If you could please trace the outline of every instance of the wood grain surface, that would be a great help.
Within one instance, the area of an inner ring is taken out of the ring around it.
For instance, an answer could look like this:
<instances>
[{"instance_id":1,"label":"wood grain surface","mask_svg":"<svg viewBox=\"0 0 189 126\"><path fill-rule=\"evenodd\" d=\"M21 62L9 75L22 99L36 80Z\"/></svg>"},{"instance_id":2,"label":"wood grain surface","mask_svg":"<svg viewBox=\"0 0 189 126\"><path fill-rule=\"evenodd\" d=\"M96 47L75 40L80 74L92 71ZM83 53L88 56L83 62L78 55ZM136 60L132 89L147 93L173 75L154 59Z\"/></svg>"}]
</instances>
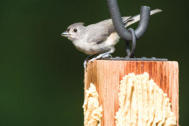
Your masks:
<instances>
[{"instance_id":1,"label":"wood grain surface","mask_svg":"<svg viewBox=\"0 0 189 126\"><path fill-rule=\"evenodd\" d=\"M177 118L177 122L180 123L178 122L179 116L179 95L178 74L178 63L175 61L129 61L107 60L96 60L93 62L88 63L87 67L85 71L85 77L84 81L85 85L85 90L88 89L90 83L94 83L96 87L97 91L99 95L99 101L103 108L103 111L102 126L115 126L115 115L119 108L118 97L119 88L120 80L122 80L123 76L127 75L129 73L142 74L145 72L149 73L150 79L153 79L155 83L159 85L168 96L169 97L172 104L172 110L175 114Z\"/></svg>"}]
</instances>

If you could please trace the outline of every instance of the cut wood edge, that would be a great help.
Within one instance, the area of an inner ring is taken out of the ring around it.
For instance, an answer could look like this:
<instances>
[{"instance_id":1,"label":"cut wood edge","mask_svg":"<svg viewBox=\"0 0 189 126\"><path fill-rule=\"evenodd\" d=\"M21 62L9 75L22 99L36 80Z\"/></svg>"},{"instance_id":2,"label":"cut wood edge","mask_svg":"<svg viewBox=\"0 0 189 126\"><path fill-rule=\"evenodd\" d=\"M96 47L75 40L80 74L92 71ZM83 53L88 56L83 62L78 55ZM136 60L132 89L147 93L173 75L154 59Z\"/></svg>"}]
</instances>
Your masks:
<instances>
[{"instance_id":1,"label":"cut wood edge","mask_svg":"<svg viewBox=\"0 0 189 126\"><path fill-rule=\"evenodd\" d=\"M92 83L91 82L89 89L85 90L85 97L83 106L84 112L84 126L101 126L102 110L102 106L99 105L99 100L98 91L97 93L96 88L94 84Z\"/></svg>"}]
</instances>

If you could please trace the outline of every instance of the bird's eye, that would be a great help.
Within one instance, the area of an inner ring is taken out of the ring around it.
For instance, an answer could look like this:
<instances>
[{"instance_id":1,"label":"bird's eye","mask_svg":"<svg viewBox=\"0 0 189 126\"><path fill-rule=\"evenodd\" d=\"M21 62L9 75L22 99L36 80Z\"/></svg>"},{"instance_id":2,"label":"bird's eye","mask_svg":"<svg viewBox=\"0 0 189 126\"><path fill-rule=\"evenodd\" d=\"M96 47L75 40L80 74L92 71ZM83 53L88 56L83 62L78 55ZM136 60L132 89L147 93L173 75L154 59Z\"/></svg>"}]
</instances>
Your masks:
<instances>
[{"instance_id":1,"label":"bird's eye","mask_svg":"<svg viewBox=\"0 0 189 126\"><path fill-rule=\"evenodd\" d=\"M68 32L71 30L68 28L67 31Z\"/></svg>"},{"instance_id":2,"label":"bird's eye","mask_svg":"<svg viewBox=\"0 0 189 126\"><path fill-rule=\"evenodd\" d=\"M75 32L77 32L77 29L72 30Z\"/></svg>"}]
</instances>

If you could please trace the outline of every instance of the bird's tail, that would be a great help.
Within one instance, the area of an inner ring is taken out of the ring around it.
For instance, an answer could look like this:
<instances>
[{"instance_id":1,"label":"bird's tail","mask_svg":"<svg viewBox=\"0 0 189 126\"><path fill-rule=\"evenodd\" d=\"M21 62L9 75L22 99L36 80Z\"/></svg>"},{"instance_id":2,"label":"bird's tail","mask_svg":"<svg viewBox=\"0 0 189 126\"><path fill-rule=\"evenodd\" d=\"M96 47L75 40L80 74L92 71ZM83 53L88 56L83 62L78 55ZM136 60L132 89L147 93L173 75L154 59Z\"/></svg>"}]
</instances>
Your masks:
<instances>
[{"instance_id":1,"label":"bird's tail","mask_svg":"<svg viewBox=\"0 0 189 126\"><path fill-rule=\"evenodd\" d=\"M139 21L140 19L140 15L135 15L137 16L129 17L129 20L128 17L123 17L123 21L126 25L126 27L127 27ZM150 10L150 15L151 15L162 12L162 10L160 9L155 9L151 11Z\"/></svg>"}]
</instances>

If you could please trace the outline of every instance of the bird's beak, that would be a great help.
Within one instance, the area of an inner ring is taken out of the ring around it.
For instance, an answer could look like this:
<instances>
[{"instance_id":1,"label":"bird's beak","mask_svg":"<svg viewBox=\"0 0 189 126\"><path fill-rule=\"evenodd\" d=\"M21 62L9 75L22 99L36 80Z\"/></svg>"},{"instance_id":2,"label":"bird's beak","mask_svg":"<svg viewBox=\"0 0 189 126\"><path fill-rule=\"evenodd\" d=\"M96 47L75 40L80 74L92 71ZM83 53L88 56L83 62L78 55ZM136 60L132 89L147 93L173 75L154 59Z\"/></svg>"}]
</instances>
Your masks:
<instances>
[{"instance_id":1,"label":"bird's beak","mask_svg":"<svg viewBox=\"0 0 189 126\"><path fill-rule=\"evenodd\" d=\"M61 36L66 37L70 35L68 32L65 32L61 33Z\"/></svg>"}]
</instances>

